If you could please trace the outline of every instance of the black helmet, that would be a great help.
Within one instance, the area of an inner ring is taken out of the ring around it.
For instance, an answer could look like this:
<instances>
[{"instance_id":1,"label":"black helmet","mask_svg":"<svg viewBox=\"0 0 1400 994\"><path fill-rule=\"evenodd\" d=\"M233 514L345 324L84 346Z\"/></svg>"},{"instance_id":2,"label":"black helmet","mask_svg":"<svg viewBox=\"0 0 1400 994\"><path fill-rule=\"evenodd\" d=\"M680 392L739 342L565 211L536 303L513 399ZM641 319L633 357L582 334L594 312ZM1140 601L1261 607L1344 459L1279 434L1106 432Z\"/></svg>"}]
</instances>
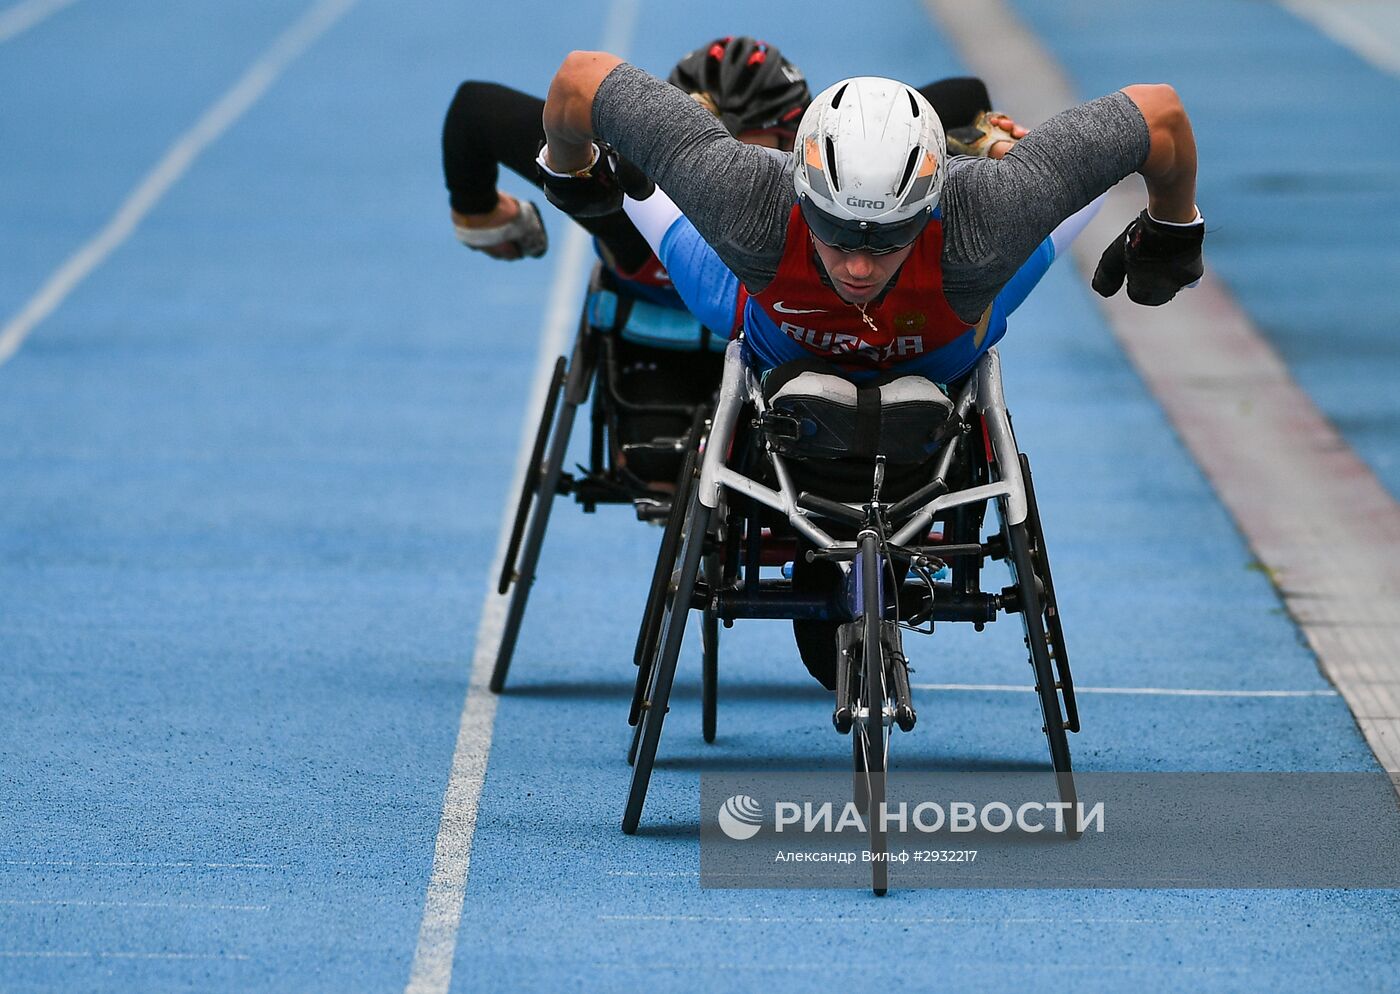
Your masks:
<instances>
[{"instance_id":1,"label":"black helmet","mask_svg":"<svg viewBox=\"0 0 1400 994\"><path fill-rule=\"evenodd\" d=\"M784 57L777 48L759 40L743 36L732 36L715 40L689 53L678 62L668 77L670 83L694 95L713 110L731 135L747 131L776 130L795 132L799 120L811 98L810 90L801 71Z\"/></svg>"}]
</instances>

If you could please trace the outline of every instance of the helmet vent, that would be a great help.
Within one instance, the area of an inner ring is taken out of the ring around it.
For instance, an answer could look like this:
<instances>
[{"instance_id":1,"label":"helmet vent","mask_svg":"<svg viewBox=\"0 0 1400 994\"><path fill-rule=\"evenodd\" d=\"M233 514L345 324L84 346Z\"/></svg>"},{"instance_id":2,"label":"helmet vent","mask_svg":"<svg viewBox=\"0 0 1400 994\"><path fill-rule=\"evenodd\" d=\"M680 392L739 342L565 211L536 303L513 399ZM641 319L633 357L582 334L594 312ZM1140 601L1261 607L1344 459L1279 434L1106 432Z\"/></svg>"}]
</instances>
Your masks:
<instances>
[{"instance_id":1,"label":"helmet vent","mask_svg":"<svg viewBox=\"0 0 1400 994\"><path fill-rule=\"evenodd\" d=\"M833 110L839 108L842 99L849 85L849 84L842 86L831 99L830 106Z\"/></svg>"},{"instance_id":2,"label":"helmet vent","mask_svg":"<svg viewBox=\"0 0 1400 994\"><path fill-rule=\"evenodd\" d=\"M900 196L905 192L909 185L919 161L922 149L918 147L911 149L905 169L895 191L896 196Z\"/></svg>"},{"instance_id":3,"label":"helmet vent","mask_svg":"<svg viewBox=\"0 0 1400 994\"><path fill-rule=\"evenodd\" d=\"M916 120L920 115L920 110L918 102L915 97L914 92L910 89L906 88L906 95L909 100L911 106L911 110L914 117Z\"/></svg>"},{"instance_id":4,"label":"helmet vent","mask_svg":"<svg viewBox=\"0 0 1400 994\"><path fill-rule=\"evenodd\" d=\"M836 166L836 152L832 138L829 135L825 137L825 146L827 171L830 175L832 191L836 191L840 189L840 184Z\"/></svg>"}]
</instances>

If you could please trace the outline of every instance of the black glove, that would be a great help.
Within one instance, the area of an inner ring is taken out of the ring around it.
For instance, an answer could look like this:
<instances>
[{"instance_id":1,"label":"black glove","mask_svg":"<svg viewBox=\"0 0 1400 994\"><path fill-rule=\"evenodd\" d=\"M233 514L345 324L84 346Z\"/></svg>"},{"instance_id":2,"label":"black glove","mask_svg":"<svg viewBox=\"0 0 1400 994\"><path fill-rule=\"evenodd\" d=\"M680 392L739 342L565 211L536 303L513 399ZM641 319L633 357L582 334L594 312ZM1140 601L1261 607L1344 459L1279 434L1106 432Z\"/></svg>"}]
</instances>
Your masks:
<instances>
[{"instance_id":1,"label":"black glove","mask_svg":"<svg viewBox=\"0 0 1400 994\"><path fill-rule=\"evenodd\" d=\"M637 201L643 201L650 197L655 190L655 183L639 168L618 153L614 152L611 155L611 164L618 183L626 195Z\"/></svg>"},{"instance_id":2,"label":"black glove","mask_svg":"<svg viewBox=\"0 0 1400 994\"><path fill-rule=\"evenodd\" d=\"M548 201L571 217L582 218L602 217L621 210L624 193L640 200L650 196L655 187L651 180L635 166L605 146L600 146L598 157L584 175L556 176L543 167L543 158L537 160L541 181Z\"/></svg>"},{"instance_id":3,"label":"black glove","mask_svg":"<svg viewBox=\"0 0 1400 994\"><path fill-rule=\"evenodd\" d=\"M1203 222L1187 227L1162 224L1152 219L1145 209L1102 254L1092 281L1093 290L1105 297L1111 297L1120 289L1126 275L1129 298L1139 304L1154 306L1169 302L1179 290L1198 281L1203 274L1202 247L1205 227Z\"/></svg>"},{"instance_id":4,"label":"black glove","mask_svg":"<svg viewBox=\"0 0 1400 994\"><path fill-rule=\"evenodd\" d=\"M504 259L529 257L538 258L547 253L548 237L537 207L533 202L520 200L518 216L506 224L490 228L466 227L459 224L454 225L459 241L468 247ZM501 254L510 249L514 249L515 255Z\"/></svg>"},{"instance_id":5,"label":"black glove","mask_svg":"<svg viewBox=\"0 0 1400 994\"><path fill-rule=\"evenodd\" d=\"M594 162L587 170L577 174L562 176L555 175L545 168L543 147L537 161L541 183L548 201L569 216L577 218L595 218L614 213L621 208L623 192L610 165L606 151L600 149Z\"/></svg>"}]
</instances>

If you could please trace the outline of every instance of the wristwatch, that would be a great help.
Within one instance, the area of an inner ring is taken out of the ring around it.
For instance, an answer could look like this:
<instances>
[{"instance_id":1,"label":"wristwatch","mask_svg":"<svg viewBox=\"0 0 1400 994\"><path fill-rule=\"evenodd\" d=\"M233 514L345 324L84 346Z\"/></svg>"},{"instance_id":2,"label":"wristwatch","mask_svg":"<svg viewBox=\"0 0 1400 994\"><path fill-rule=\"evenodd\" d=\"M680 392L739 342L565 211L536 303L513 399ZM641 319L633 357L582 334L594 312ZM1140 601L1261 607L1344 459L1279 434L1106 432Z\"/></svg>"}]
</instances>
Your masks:
<instances>
[{"instance_id":1,"label":"wristwatch","mask_svg":"<svg viewBox=\"0 0 1400 994\"><path fill-rule=\"evenodd\" d=\"M591 178L593 171L601 157L601 150L595 141L592 145L593 155L588 165L581 169L572 171L560 172L553 169L547 164L546 157L548 148L547 144L542 144L536 158L536 164L545 174L558 178L573 178L584 179Z\"/></svg>"}]
</instances>

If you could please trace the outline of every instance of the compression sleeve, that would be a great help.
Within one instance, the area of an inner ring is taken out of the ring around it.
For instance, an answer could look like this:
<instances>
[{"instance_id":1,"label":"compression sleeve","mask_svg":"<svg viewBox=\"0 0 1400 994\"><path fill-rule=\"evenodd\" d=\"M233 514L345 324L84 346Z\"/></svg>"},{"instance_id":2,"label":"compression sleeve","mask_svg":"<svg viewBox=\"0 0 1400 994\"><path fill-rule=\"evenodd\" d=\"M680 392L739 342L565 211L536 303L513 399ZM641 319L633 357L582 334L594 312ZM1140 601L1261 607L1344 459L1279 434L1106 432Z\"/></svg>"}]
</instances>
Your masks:
<instances>
[{"instance_id":1,"label":"compression sleeve","mask_svg":"<svg viewBox=\"0 0 1400 994\"><path fill-rule=\"evenodd\" d=\"M498 166L502 164L535 186L541 185L534 159L543 138L541 117L544 103L541 99L496 83L467 81L460 84L446 114L442 134L442 155L444 176L452 209L461 214L485 214L497 207ZM622 214L614 214L599 218L575 219L599 241L619 268L633 272L648 262L651 253Z\"/></svg>"},{"instance_id":2,"label":"compression sleeve","mask_svg":"<svg viewBox=\"0 0 1400 994\"><path fill-rule=\"evenodd\" d=\"M1054 246L1055 258L1062 256L1102 208L1106 198L1106 194L1101 194L1087 205L1059 224L1050 236Z\"/></svg>"},{"instance_id":3,"label":"compression sleeve","mask_svg":"<svg viewBox=\"0 0 1400 994\"><path fill-rule=\"evenodd\" d=\"M624 62L612 70L599 86L592 107L592 130L664 188L705 240L752 292L758 292L775 277L784 246L790 209L795 199L788 163L760 147L745 144L730 136L713 116L682 91Z\"/></svg>"},{"instance_id":4,"label":"compression sleeve","mask_svg":"<svg viewBox=\"0 0 1400 994\"><path fill-rule=\"evenodd\" d=\"M1102 207L1106 195L1101 195L1089 204L1065 220L1045 239L1037 247L996 296L996 304L1008 315L1019 307L1038 283L1053 262L1064 254L1072 243Z\"/></svg>"},{"instance_id":5,"label":"compression sleeve","mask_svg":"<svg viewBox=\"0 0 1400 994\"><path fill-rule=\"evenodd\" d=\"M1062 221L1143 165L1150 145L1147 125L1138 107L1121 91L1057 114L1015 145L1003 160L952 157L941 203L945 212L944 289L951 305L963 320L974 320L1037 245Z\"/></svg>"},{"instance_id":6,"label":"compression sleeve","mask_svg":"<svg viewBox=\"0 0 1400 994\"><path fill-rule=\"evenodd\" d=\"M679 208L664 191L657 187L647 199L639 201L629 196L624 197L624 210L629 219L654 253L660 258L663 239L669 229L683 216Z\"/></svg>"},{"instance_id":7,"label":"compression sleeve","mask_svg":"<svg viewBox=\"0 0 1400 994\"><path fill-rule=\"evenodd\" d=\"M497 203L498 164L503 164L526 180L535 181L535 155L542 136L541 118L543 103L542 99L493 83L466 80L458 87L443 124L442 141L443 170L452 208L460 214L485 214L494 209Z\"/></svg>"},{"instance_id":8,"label":"compression sleeve","mask_svg":"<svg viewBox=\"0 0 1400 994\"><path fill-rule=\"evenodd\" d=\"M690 312L706 327L719 334L729 335L736 326L739 296L739 281L679 209L661 189L657 188L644 202L627 197L624 201L625 213L651 247L669 274L673 286Z\"/></svg>"}]
</instances>

